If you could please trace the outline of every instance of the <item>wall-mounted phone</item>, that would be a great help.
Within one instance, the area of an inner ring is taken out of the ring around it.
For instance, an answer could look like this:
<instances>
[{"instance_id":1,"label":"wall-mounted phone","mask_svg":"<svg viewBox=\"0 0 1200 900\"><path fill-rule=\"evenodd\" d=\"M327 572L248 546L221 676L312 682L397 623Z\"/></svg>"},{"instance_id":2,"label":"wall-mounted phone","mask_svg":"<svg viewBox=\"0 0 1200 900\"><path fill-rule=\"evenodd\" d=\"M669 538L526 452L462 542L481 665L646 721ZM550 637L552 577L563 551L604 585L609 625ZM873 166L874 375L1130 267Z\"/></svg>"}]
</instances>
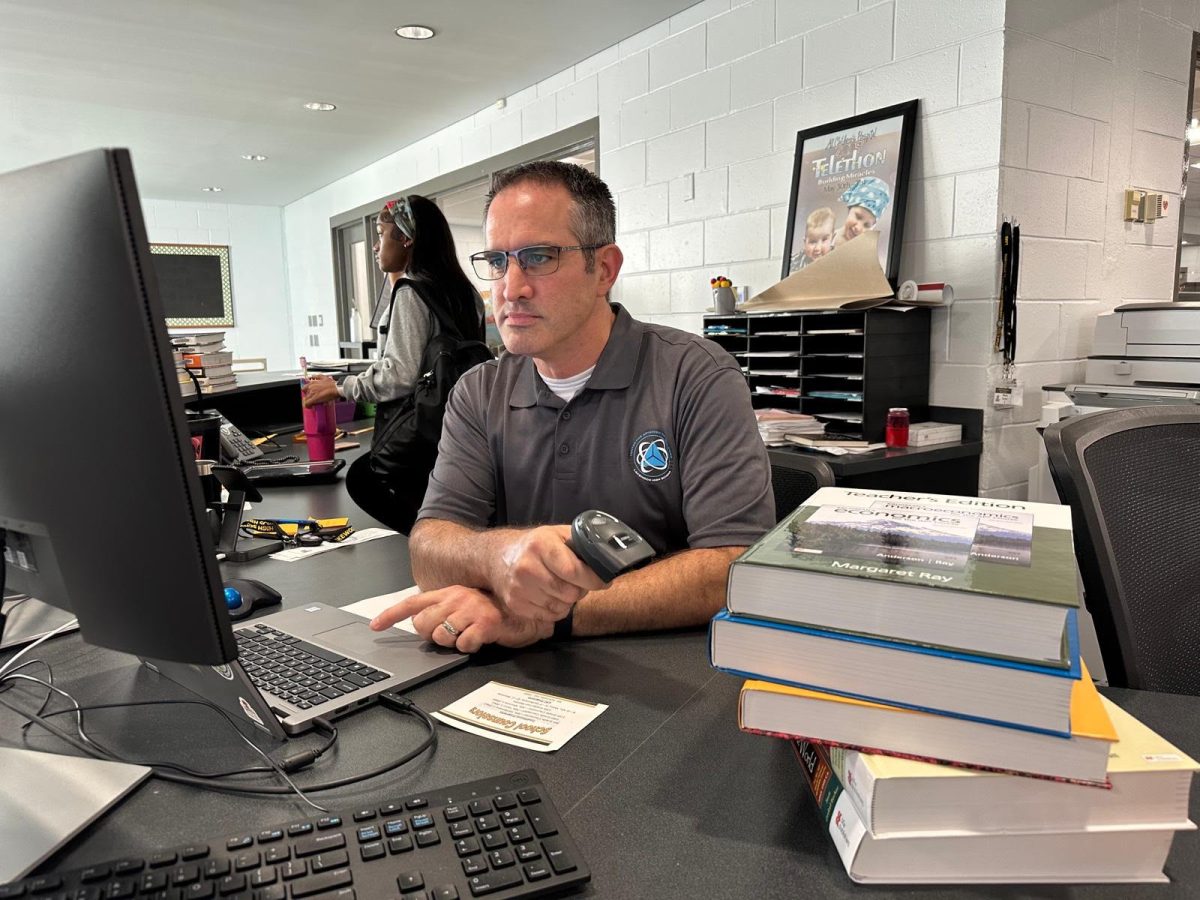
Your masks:
<instances>
[{"instance_id":1,"label":"wall-mounted phone","mask_svg":"<svg viewBox=\"0 0 1200 900\"><path fill-rule=\"evenodd\" d=\"M227 419L220 415L219 436L222 461L236 465L246 464L254 460L261 459L264 455L263 451L257 446L242 432Z\"/></svg>"}]
</instances>

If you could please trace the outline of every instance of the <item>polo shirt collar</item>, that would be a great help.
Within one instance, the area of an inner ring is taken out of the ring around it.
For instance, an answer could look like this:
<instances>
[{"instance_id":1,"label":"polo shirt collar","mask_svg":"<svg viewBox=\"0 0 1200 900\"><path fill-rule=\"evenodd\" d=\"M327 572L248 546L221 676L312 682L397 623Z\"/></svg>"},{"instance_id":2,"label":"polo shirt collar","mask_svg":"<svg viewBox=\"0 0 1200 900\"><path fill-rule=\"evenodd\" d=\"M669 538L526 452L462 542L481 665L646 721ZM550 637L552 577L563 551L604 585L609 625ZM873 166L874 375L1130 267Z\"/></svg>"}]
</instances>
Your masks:
<instances>
[{"instance_id":1,"label":"polo shirt collar","mask_svg":"<svg viewBox=\"0 0 1200 900\"><path fill-rule=\"evenodd\" d=\"M584 389L625 389L631 385L640 355L643 324L637 321L618 303L610 303L615 315L609 338ZM544 382L538 377L532 357L524 357L510 399L510 408L525 408L537 405L539 391L544 388Z\"/></svg>"}]
</instances>

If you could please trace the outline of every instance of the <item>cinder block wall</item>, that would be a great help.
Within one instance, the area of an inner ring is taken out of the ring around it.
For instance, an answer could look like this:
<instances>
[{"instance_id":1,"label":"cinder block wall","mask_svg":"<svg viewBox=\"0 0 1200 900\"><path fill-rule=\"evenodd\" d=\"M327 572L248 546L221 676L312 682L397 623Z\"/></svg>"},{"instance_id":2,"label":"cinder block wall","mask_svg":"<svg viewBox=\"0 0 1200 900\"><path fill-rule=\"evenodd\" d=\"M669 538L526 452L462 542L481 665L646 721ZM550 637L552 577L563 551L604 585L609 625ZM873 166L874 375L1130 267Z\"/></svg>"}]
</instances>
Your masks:
<instances>
[{"instance_id":1,"label":"cinder block wall","mask_svg":"<svg viewBox=\"0 0 1200 900\"><path fill-rule=\"evenodd\" d=\"M915 97L924 100L911 176L902 276L953 282L960 302L953 310L934 313L932 401L979 408L983 403L991 360L989 329L996 292L996 237L1002 108L1004 0L753 0L747 3L707 0L508 98L504 110L490 107L286 207L285 221L294 322L303 323L310 312L326 313L322 354L336 353L328 221L337 213L597 116L600 123L600 172L617 194L619 238L627 263L616 297L640 317L698 332L709 298L708 279L718 271L758 291L779 280L796 131L800 129Z\"/></svg>"},{"instance_id":2,"label":"cinder block wall","mask_svg":"<svg viewBox=\"0 0 1200 900\"><path fill-rule=\"evenodd\" d=\"M283 213L279 207L161 200L143 199L142 208L150 242L229 245L235 325L226 330L226 346L236 356L266 356L269 369L279 371L297 368L293 353L291 311L288 295L288 274L284 254Z\"/></svg>"},{"instance_id":3,"label":"cinder block wall","mask_svg":"<svg viewBox=\"0 0 1200 900\"><path fill-rule=\"evenodd\" d=\"M1042 384L1082 381L1096 316L1128 301L1171 301L1173 294L1183 163L1183 138L1190 104L1187 94L1192 33L1200 24L1197 3L1142 0L1054 0L1008 0L1005 27L1004 116L999 209L1020 221L1023 241L1016 371L1025 388L1022 408L987 411L982 482L993 496L1025 497L1027 472L1037 456L1039 438L1032 425L1040 418ZM1165 192L1169 201L1168 217L1151 224L1124 223L1120 204L1126 187ZM991 383L1000 380L1000 366L994 363L987 374Z\"/></svg>"}]
</instances>

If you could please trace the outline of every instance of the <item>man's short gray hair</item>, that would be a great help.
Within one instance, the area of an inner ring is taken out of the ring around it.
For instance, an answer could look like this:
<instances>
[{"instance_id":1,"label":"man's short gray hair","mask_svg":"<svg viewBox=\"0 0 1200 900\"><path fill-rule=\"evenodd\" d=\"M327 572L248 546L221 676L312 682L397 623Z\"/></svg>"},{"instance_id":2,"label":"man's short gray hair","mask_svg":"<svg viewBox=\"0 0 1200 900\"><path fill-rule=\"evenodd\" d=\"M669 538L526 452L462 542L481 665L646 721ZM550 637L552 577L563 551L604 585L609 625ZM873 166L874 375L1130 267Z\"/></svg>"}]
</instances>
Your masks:
<instances>
[{"instance_id":1,"label":"man's short gray hair","mask_svg":"<svg viewBox=\"0 0 1200 900\"><path fill-rule=\"evenodd\" d=\"M615 207L611 191L597 175L578 165L556 161L545 160L526 163L495 173L486 199L485 218L493 200L503 190L518 183L529 182L545 185L559 185L566 189L573 201L570 217L570 227L575 240L579 245L599 245L615 243ZM592 271L595 263L594 250L583 251L587 271Z\"/></svg>"}]
</instances>

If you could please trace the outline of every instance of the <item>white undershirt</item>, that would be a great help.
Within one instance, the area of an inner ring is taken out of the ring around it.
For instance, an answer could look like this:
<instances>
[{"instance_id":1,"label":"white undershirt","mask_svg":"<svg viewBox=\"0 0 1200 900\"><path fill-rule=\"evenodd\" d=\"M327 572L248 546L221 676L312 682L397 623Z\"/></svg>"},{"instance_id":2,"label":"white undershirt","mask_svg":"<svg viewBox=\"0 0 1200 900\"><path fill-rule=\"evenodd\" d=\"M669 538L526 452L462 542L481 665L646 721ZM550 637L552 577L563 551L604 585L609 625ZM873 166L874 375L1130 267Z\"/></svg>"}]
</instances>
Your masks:
<instances>
[{"instance_id":1,"label":"white undershirt","mask_svg":"<svg viewBox=\"0 0 1200 900\"><path fill-rule=\"evenodd\" d=\"M569 402L586 384L594 370L594 366L574 376L564 379L555 379L542 375L542 379L550 390L565 402Z\"/></svg>"}]
</instances>

